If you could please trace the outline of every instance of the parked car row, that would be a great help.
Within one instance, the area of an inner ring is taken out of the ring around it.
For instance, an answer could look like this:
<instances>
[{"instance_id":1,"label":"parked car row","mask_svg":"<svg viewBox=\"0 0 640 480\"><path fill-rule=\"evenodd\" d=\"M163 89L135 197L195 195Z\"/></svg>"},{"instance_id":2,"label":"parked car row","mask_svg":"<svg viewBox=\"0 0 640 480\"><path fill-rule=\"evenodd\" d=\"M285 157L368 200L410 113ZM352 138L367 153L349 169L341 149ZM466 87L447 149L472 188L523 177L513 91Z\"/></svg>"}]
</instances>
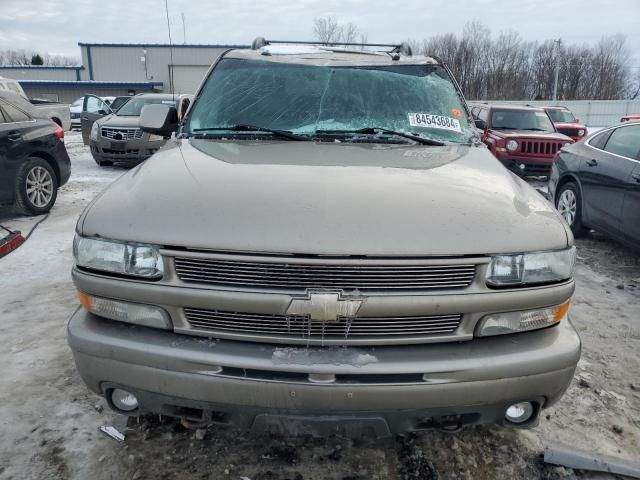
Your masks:
<instances>
[{"instance_id":1,"label":"parked car row","mask_svg":"<svg viewBox=\"0 0 640 480\"><path fill-rule=\"evenodd\" d=\"M554 203L577 237L593 227L629 245L637 245L640 237L637 215L640 181L640 125L633 114L622 118L628 125L611 127L588 137L588 130L566 107L556 106L541 107L471 103L470 112L483 141L498 160L519 175L549 176L550 193ZM60 186L67 180L70 167L62 139L63 132L43 120L49 116L27 100L17 81L1 79L0 93L3 93L2 130L0 157L4 175L0 182L0 204L17 202L23 211L32 214L48 211L55 201L57 187L48 188L50 184ZM82 128L84 142L88 145L97 164L101 166L119 163L134 165L143 161L164 145L168 137L143 131L139 126L140 114L146 105L163 104L176 108L180 118L186 114L192 95L142 94L134 96L102 97L86 94L71 105L74 125ZM26 185L26 176L32 181L35 174L39 181ZM29 145L18 148L24 141Z\"/></svg>"},{"instance_id":2,"label":"parked car row","mask_svg":"<svg viewBox=\"0 0 640 480\"><path fill-rule=\"evenodd\" d=\"M115 111L102 97L84 95L80 120L82 135L98 165L117 162L137 165L173 138L152 160L118 178L83 212L76 228L72 276L82 305L68 322L68 340L81 378L118 413L135 416L152 413L181 417L191 423L212 422L263 432L284 428L322 433L349 425L381 435L432 428L457 430L469 424L492 423L524 428L536 425L542 410L558 401L572 381L580 355L580 339L568 316L576 254L570 228L577 237L592 226L637 247L640 196L640 121L612 127L577 142L559 132L548 110L534 107L475 104L469 109L449 70L436 59L412 55L408 45L367 53L314 46L278 46L257 38L252 49L227 50L211 70L195 98L165 94L137 94ZM1 197L34 214L51 209L58 187L69 179L70 162L62 141L65 133L16 94L0 96ZM498 162L522 175L550 174L550 191L560 215L536 191ZM201 337L216 338L216 347L208 348Z\"/></svg>"},{"instance_id":3,"label":"parked car row","mask_svg":"<svg viewBox=\"0 0 640 480\"><path fill-rule=\"evenodd\" d=\"M581 124L566 107L538 107L482 103L471 105L471 113L482 140L491 151L505 166L521 176L544 176L549 178L549 191L552 201L578 238L593 228L633 247L640 247L640 116L634 121L634 114L622 118L623 124L605 129L588 136L587 127Z\"/></svg>"},{"instance_id":4,"label":"parked car row","mask_svg":"<svg viewBox=\"0 0 640 480\"><path fill-rule=\"evenodd\" d=\"M507 105L477 103L471 105L471 113L482 140L489 148L496 158L502 162L509 169L522 176L548 176L555 157L562 147L573 142L571 138L558 132L556 127L545 109L527 106Z\"/></svg>"}]
</instances>

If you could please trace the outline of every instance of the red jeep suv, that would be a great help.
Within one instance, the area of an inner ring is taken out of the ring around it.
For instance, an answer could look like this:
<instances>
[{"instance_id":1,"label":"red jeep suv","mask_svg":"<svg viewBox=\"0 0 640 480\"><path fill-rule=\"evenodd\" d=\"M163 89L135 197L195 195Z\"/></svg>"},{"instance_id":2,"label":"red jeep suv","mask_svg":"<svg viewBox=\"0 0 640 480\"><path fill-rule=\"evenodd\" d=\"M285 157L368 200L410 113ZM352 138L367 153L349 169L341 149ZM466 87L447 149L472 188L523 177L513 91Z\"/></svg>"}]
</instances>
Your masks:
<instances>
[{"instance_id":1,"label":"red jeep suv","mask_svg":"<svg viewBox=\"0 0 640 480\"><path fill-rule=\"evenodd\" d=\"M548 176L550 172L555 156L564 145L574 143L572 139L558 132L544 109L524 106L506 105L474 104L471 109L476 126L480 130L482 141L488 146L491 151L505 166L521 176Z\"/></svg>"},{"instance_id":2,"label":"red jeep suv","mask_svg":"<svg viewBox=\"0 0 640 480\"><path fill-rule=\"evenodd\" d=\"M587 127L579 121L569 109L563 106L547 106L542 107L548 114L555 126L557 131L572 138L576 142L587 136L588 132Z\"/></svg>"}]
</instances>

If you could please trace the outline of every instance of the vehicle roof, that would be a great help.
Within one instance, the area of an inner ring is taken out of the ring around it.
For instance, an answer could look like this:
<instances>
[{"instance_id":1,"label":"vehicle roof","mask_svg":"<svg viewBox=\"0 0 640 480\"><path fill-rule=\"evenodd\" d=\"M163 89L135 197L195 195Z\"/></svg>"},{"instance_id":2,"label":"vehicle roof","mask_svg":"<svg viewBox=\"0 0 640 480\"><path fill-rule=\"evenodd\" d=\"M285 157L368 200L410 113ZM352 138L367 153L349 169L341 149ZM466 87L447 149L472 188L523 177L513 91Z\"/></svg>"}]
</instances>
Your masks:
<instances>
[{"instance_id":1,"label":"vehicle roof","mask_svg":"<svg viewBox=\"0 0 640 480\"><path fill-rule=\"evenodd\" d=\"M223 58L228 58L291 64L319 66L360 66L415 65L440 64L435 58L418 55L399 55L395 61L390 53L370 50L360 50L319 45L303 45L277 44L275 45L268 45L255 50L251 49L237 49L227 52Z\"/></svg>"},{"instance_id":2,"label":"vehicle roof","mask_svg":"<svg viewBox=\"0 0 640 480\"><path fill-rule=\"evenodd\" d=\"M0 90L0 98L12 104L22 110L29 115L33 117L40 117L42 116L38 110L26 99L21 95L11 91Z\"/></svg>"},{"instance_id":3,"label":"vehicle roof","mask_svg":"<svg viewBox=\"0 0 640 480\"><path fill-rule=\"evenodd\" d=\"M545 110L541 107L527 106L523 105L505 104L491 104L487 103L475 102L472 106L484 106L488 108L494 109L505 110L514 110L535 111L543 111Z\"/></svg>"},{"instance_id":4,"label":"vehicle roof","mask_svg":"<svg viewBox=\"0 0 640 480\"><path fill-rule=\"evenodd\" d=\"M569 108L565 106L543 106L540 108L542 108L546 110L552 109L555 110L569 110Z\"/></svg>"},{"instance_id":5,"label":"vehicle roof","mask_svg":"<svg viewBox=\"0 0 640 480\"><path fill-rule=\"evenodd\" d=\"M179 96L180 95L168 93L141 93L131 97L132 98L138 98L142 97L147 98L155 98L167 100L177 100Z\"/></svg>"}]
</instances>

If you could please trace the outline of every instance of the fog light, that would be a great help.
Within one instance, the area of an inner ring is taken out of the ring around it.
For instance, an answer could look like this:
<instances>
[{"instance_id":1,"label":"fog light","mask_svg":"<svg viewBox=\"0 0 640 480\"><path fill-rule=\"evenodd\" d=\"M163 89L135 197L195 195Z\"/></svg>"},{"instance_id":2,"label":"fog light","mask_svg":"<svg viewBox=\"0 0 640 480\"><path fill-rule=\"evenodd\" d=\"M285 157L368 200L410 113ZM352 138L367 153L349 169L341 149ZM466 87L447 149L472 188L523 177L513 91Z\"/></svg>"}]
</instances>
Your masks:
<instances>
[{"instance_id":1,"label":"fog light","mask_svg":"<svg viewBox=\"0 0 640 480\"><path fill-rule=\"evenodd\" d=\"M127 391L120 389L114 389L111 394L111 400L114 406L120 410L129 412L138 409L138 401L136 397L131 393Z\"/></svg>"},{"instance_id":2,"label":"fog light","mask_svg":"<svg viewBox=\"0 0 640 480\"><path fill-rule=\"evenodd\" d=\"M525 422L529 420L532 416L534 412L533 406L531 402L520 402L512 405L507 408L505 415L506 420L513 423L520 424Z\"/></svg>"},{"instance_id":3,"label":"fog light","mask_svg":"<svg viewBox=\"0 0 640 480\"><path fill-rule=\"evenodd\" d=\"M148 305L138 304L126 302L89 295L83 292L78 291L80 302L86 310L96 315L110 319L149 327L164 329L172 329L172 324L167 313L159 307Z\"/></svg>"},{"instance_id":4,"label":"fog light","mask_svg":"<svg viewBox=\"0 0 640 480\"><path fill-rule=\"evenodd\" d=\"M569 307L569 300L563 304L556 306L539 309L516 312L508 312L491 314L482 318L477 329L477 336L490 336L530 331L549 327L557 324L567 316Z\"/></svg>"}]
</instances>

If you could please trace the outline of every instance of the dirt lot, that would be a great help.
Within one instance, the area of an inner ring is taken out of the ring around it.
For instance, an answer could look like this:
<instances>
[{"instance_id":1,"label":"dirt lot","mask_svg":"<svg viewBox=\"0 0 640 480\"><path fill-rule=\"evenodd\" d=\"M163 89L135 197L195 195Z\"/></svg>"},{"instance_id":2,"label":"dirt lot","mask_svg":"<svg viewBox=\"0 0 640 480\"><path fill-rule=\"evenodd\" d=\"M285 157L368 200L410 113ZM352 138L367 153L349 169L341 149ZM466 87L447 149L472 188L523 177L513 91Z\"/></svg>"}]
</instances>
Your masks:
<instances>
[{"instance_id":1,"label":"dirt lot","mask_svg":"<svg viewBox=\"0 0 640 480\"><path fill-rule=\"evenodd\" d=\"M570 314L583 339L583 356L571 388L559 404L545 411L540 426L530 432L493 427L473 428L454 435L437 432L384 440L284 438L253 438L231 431L212 429L197 431L185 430L179 422L149 417L130 424L124 443L118 443L98 432L98 426L115 420L103 401L87 390L77 374L65 340L65 324L78 303L70 278L71 246L76 218L87 203L125 170L114 168L97 168L77 134L69 134L66 143L73 162L73 178L60 192L58 204L25 245L0 261L0 334L3 340L0 350L0 479L225 479L427 479L612 478L542 465L539 456L546 441L561 441L583 449L633 459L640 459L640 348L640 255L594 233L579 242L578 286ZM27 231L37 219L16 218L11 212L0 211L0 223Z\"/></svg>"}]
</instances>

